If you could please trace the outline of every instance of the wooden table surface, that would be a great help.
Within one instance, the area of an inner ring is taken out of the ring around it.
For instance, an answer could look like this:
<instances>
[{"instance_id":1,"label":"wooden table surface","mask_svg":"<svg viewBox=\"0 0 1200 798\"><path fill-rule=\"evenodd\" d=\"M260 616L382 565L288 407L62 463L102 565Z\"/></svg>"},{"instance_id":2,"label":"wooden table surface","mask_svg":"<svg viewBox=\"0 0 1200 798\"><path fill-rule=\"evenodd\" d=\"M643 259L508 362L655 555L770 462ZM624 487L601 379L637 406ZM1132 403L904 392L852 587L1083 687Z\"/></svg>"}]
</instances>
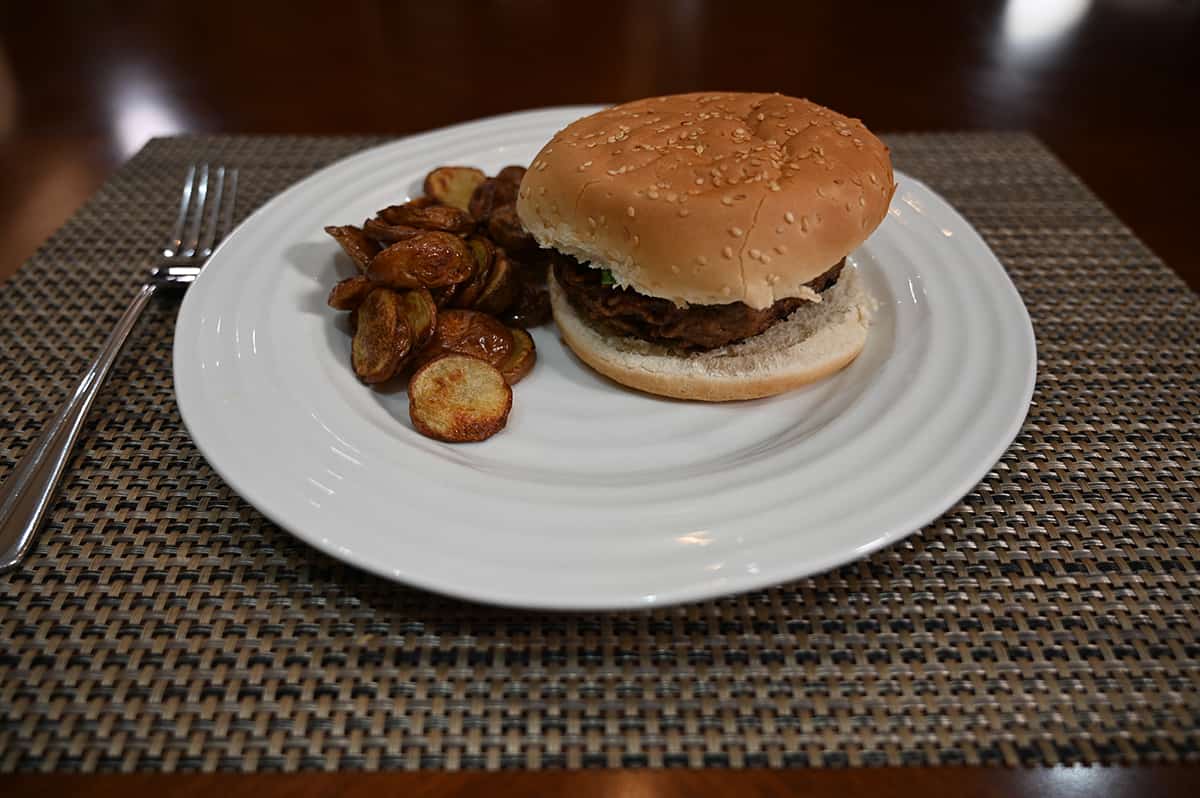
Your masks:
<instances>
[{"instance_id":1,"label":"wooden table surface","mask_svg":"<svg viewBox=\"0 0 1200 798\"><path fill-rule=\"evenodd\" d=\"M1033 131L1169 264L1197 288L1200 280L1192 233L1200 206L1200 4L1192 0L1033 0L897 3L606 0L589 4L526 0L339 3L75 3L42 1L0 3L0 281L9 274L149 137L185 132L406 134L486 115L548 105L607 102L696 89L773 90L812 99L862 119L875 131L1018 129ZM557 794L568 788L581 795L684 795L724 793L995 795L1032 791L1042 795L1145 794L1160 790L1200 795L1197 770L1155 769L1017 772L965 769L939 771L626 773L490 775L198 777L5 779L5 793L121 794L334 795L390 790L416 795Z\"/></svg>"}]
</instances>

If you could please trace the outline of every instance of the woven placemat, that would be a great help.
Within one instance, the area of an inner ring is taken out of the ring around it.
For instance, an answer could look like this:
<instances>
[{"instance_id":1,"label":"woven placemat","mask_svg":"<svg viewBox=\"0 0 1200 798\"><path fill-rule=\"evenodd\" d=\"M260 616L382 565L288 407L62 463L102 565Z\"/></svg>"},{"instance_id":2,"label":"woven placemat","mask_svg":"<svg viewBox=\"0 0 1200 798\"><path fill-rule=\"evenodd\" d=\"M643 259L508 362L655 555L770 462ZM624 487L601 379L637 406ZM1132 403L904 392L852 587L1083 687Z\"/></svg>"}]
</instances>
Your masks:
<instances>
[{"instance_id":1,"label":"woven placemat","mask_svg":"<svg viewBox=\"0 0 1200 798\"><path fill-rule=\"evenodd\" d=\"M1200 425L1200 301L1035 140L1017 134L891 136L896 164L941 192L980 230L1013 277L1032 314L1039 344L1039 379L1030 415L1017 441L981 484L937 522L898 545L825 575L730 599L648 612L605 614L532 614L464 604L367 576L307 548L243 503L209 468L185 433L173 398L170 355L175 307L155 303L133 337L87 424L41 541L23 569L0 578L0 771L826 766L983 763L1139 763L1200 760ZM241 215L305 174L377 140L357 139L190 137L154 141L129 163L0 290L0 478L7 474L116 320L169 224L185 164L200 159L241 166Z\"/></svg>"}]
</instances>

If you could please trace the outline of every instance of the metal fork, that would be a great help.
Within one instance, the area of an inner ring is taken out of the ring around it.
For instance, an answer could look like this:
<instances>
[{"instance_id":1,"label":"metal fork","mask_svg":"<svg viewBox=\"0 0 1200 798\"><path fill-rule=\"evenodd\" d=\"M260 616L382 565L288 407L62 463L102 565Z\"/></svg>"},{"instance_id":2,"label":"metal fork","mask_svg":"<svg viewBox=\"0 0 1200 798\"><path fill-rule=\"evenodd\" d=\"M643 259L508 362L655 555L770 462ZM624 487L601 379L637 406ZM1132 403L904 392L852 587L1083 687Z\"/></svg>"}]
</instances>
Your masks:
<instances>
[{"instance_id":1,"label":"metal fork","mask_svg":"<svg viewBox=\"0 0 1200 798\"><path fill-rule=\"evenodd\" d=\"M123 314L93 362L89 366L66 405L48 422L41 434L0 488L0 574L15 567L29 550L51 503L60 479L89 410L125 342L150 299L158 292L180 294L193 282L221 237L228 233L232 223L238 176L237 169L195 163L189 168L183 185L178 215L168 241L158 253L157 264Z\"/></svg>"}]
</instances>

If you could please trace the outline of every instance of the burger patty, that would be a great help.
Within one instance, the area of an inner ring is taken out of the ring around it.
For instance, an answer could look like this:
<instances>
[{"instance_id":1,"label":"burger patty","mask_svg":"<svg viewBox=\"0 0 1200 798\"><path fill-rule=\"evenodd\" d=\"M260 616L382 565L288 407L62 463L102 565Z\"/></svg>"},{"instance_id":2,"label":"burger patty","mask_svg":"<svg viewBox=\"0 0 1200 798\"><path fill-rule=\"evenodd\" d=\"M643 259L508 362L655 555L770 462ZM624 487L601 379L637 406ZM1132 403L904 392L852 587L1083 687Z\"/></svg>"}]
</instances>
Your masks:
<instances>
[{"instance_id":1,"label":"burger patty","mask_svg":"<svg viewBox=\"0 0 1200 798\"><path fill-rule=\"evenodd\" d=\"M572 305L580 315L614 333L686 350L706 350L730 344L761 333L777 321L786 318L807 300L786 297L763 309L754 309L741 302L712 305L692 305L683 309L670 300L642 295L630 289L602 285L602 270L586 266L566 256L554 258L554 276ZM805 285L814 291L823 292L836 282L845 263L844 259Z\"/></svg>"}]
</instances>

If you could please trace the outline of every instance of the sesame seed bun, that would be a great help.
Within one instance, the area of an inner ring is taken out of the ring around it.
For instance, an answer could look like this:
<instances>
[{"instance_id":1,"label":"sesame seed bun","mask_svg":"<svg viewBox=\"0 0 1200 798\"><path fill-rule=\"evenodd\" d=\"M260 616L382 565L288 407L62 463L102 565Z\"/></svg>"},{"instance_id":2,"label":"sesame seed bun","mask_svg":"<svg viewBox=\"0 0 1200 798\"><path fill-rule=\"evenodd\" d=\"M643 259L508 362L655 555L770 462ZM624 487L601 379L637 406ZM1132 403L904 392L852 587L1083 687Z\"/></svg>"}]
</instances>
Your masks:
<instances>
[{"instance_id":1,"label":"sesame seed bun","mask_svg":"<svg viewBox=\"0 0 1200 798\"><path fill-rule=\"evenodd\" d=\"M517 202L518 217L539 243L611 272L619 284L648 295L694 304L719 304L739 301L760 310L783 298L808 296L804 286L861 244L884 218L895 187L888 150L862 123L805 100L762 93L693 93L640 100L608 109L576 121L561 131L540 151L522 181Z\"/></svg>"},{"instance_id":2,"label":"sesame seed bun","mask_svg":"<svg viewBox=\"0 0 1200 798\"><path fill-rule=\"evenodd\" d=\"M864 290L856 269L848 267L834 286L823 293L821 303L806 302L790 316L757 335L718 349L684 354L638 339L612 335L579 316L552 275L549 282L552 311L564 341L586 365L619 383L649 393L675 398L706 401L727 401L759 398L786 392L831 375L853 361L865 346L874 303Z\"/></svg>"}]
</instances>

